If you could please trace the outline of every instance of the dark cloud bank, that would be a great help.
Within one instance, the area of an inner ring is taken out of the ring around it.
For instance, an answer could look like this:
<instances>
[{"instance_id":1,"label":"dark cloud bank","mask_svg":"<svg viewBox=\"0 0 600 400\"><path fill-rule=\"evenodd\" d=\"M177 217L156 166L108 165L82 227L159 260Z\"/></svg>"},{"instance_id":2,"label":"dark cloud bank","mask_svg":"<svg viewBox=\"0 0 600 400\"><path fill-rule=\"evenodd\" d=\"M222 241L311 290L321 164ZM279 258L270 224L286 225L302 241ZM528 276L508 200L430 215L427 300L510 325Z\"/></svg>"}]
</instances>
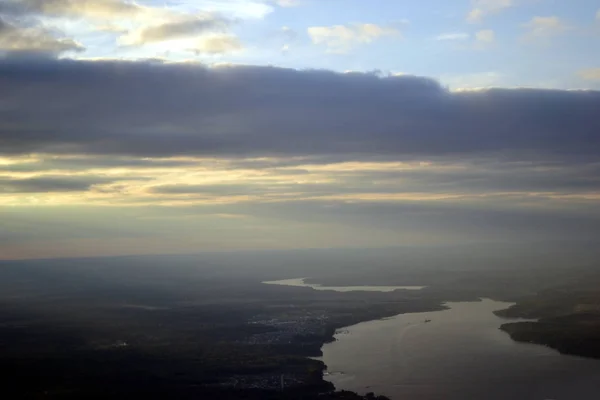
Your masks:
<instances>
[{"instance_id":1,"label":"dark cloud bank","mask_svg":"<svg viewBox=\"0 0 600 400\"><path fill-rule=\"evenodd\" d=\"M203 155L233 157L264 156L330 156L336 159L359 159L375 156L396 158L449 156L470 157L492 153L513 157L596 161L600 152L600 92L527 89L495 89L480 91L451 92L429 78L409 76L386 77L356 73L343 74L318 70L302 71L269 67L237 66L209 68L193 64L172 64L156 62L89 62L65 60L5 58L0 63L0 154L12 155L32 152L145 156Z\"/></svg>"},{"instance_id":2,"label":"dark cloud bank","mask_svg":"<svg viewBox=\"0 0 600 400\"><path fill-rule=\"evenodd\" d=\"M109 183L115 180L110 178L89 176L83 177L57 177L45 176L45 177L18 179L10 179L0 178L0 194L25 193L65 192L75 192L89 190L94 184Z\"/></svg>"}]
</instances>

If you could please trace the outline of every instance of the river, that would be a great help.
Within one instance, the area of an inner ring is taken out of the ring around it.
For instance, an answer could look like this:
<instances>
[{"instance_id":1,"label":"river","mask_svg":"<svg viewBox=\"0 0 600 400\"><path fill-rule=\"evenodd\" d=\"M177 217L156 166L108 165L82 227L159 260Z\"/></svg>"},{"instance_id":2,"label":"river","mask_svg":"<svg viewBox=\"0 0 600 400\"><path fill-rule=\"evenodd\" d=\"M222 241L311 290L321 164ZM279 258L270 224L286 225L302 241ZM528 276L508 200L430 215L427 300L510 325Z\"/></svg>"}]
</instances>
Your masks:
<instances>
[{"instance_id":1,"label":"river","mask_svg":"<svg viewBox=\"0 0 600 400\"><path fill-rule=\"evenodd\" d=\"M324 286L320 284L314 284L306 283L304 278L296 278L292 279L289 279L273 281L268 281L262 282L263 284L302 287L308 287L322 291L334 291L341 292L360 291L390 292L397 290L420 290L424 288L424 286Z\"/></svg>"},{"instance_id":2,"label":"river","mask_svg":"<svg viewBox=\"0 0 600 400\"><path fill-rule=\"evenodd\" d=\"M510 303L484 300L480 302L448 303L449 309L444 311L404 314L386 319L361 323L344 329L336 337L337 341L324 345L322 359L328 367L326 379L332 382L338 390L349 390L364 394L368 392L385 395L394 400L576 400L598 399L600 395L600 361L563 355L544 346L513 342L508 335L497 328L507 320L496 317L492 311L508 307Z\"/></svg>"}]
</instances>

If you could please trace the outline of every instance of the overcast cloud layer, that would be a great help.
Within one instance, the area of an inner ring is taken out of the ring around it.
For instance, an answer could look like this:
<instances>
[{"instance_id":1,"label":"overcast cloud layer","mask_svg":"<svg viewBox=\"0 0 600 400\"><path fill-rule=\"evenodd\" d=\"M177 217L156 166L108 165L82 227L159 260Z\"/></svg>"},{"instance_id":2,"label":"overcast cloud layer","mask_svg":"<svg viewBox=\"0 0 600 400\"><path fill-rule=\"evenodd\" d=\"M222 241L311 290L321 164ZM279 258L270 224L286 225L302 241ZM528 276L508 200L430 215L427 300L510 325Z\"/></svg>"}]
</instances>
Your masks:
<instances>
[{"instance_id":1,"label":"overcast cloud layer","mask_svg":"<svg viewBox=\"0 0 600 400\"><path fill-rule=\"evenodd\" d=\"M188 251L215 248L271 248L361 246L367 247L483 240L532 240L570 238L600 239L600 92L527 89L496 89L452 92L430 78L247 66L207 67L192 63L77 61L36 58L11 57L0 60L0 208L4 258L16 257ZM73 242L82 244L73 254Z\"/></svg>"},{"instance_id":2,"label":"overcast cloud layer","mask_svg":"<svg viewBox=\"0 0 600 400\"><path fill-rule=\"evenodd\" d=\"M0 153L19 154L32 152L113 154L162 157L179 155L250 156L356 154L360 156L376 154L430 156L505 151L553 155L592 156L600 152L600 117L600 92L527 89L497 89L481 91L449 92L432 79L409 76L378 77L374 75L354 73L340 74L321 70L303 71L265 67L235 66L207 68L194 64L167 64L147 62L118 62L32 61L18 59L1 61L0 68L2 99L0 113Z\"/></svg>"}]
</instances>

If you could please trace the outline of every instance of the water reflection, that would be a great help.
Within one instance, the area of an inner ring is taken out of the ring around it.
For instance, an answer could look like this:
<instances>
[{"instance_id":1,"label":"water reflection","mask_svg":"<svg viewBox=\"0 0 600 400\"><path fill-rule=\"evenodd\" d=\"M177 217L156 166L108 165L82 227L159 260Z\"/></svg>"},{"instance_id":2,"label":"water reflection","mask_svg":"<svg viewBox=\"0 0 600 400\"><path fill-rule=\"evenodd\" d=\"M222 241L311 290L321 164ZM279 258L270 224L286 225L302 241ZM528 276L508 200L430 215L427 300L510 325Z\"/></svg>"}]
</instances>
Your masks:
<instances>
[{"instance_id":1,"label":"water reflection","mask_svg":"<svg viewBox=\"0 0 600 400\"><path fill-rule=\"evenodd\" d=\"M551 349L539 345L517 343L497 328L506 321L497 317L491 311L508 307L509 303L485 300L480 302L460 303L449 303L450 310L424 313L405 314L383 320L367 322L349 327L335 337L339 340L323 347L323 361L327 364L330 374L326 377L339 389L353 390L363 394L372 391L400 400L462 400L467 399L478 400L593 399L600 393L600 361L562 355Z\"/></svg>"}]
</instances>

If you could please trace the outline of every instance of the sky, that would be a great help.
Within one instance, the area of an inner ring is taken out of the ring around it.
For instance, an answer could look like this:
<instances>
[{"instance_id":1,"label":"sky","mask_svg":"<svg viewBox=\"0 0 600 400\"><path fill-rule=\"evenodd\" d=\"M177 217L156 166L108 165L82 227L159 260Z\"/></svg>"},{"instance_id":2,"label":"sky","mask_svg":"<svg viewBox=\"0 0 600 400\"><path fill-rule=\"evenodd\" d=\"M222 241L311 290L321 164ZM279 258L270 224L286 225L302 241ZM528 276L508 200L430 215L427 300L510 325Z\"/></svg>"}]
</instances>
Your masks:
<instances>
[{"instance_id":1,"label":"sky","mask_svg":"<svg viewBox=\"0 0 600 400\"><path fill-rule=\"evenodd\" d=\"M427 0L422 2L393 0L193 0L171 1L82 0L7 0L0 3L0 259L46 258L138 254L169 254L232 250L414 246L600 239L600 3L596 0Z\"/></svg>"}]
</instances>

